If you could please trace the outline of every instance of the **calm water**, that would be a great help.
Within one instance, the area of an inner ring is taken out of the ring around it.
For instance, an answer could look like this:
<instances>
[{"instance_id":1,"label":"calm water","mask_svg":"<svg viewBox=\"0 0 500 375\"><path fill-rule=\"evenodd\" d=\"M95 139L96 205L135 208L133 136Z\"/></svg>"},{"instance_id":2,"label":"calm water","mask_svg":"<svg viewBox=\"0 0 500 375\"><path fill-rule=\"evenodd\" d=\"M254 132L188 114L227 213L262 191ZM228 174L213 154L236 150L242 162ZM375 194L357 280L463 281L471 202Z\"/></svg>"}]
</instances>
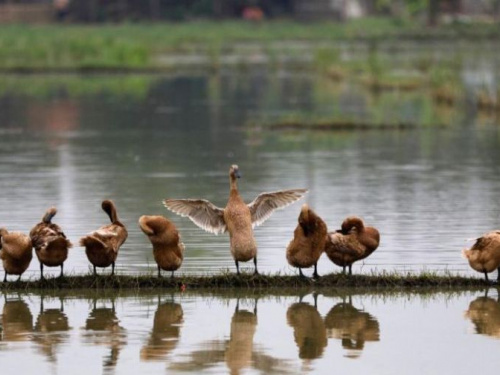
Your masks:
<instances>
[{"instance_id":1,"label":"calm water","mask_svg":"<svg viewBox=\"0 0 500 375\"><path fill-rule=\"evenodd\" d=\"M494 373L500 365L500 304L496 289L487 294L483 291L341 295L335 293L314 295L254 295L250 294L208 295L186 293L94 296L90 295L71 295L5 294L0 301L0 358L3 374L32 373L36 367L36 374L106 374L211 373L215 374L326 373L337 372L355 374L411 374L434 373L449 374Z\"/></svg>"},{"instance_id":2,"label":"calm water","mask_svg":"<svg viewBox=\"0 0 500 375\"><path fill-rule=\"evenodd\" d=\"M227 235L216 236L202 231L187 219L178 217L163 208L160 202L165 198L204 198L223 208L228 196L228 167L238 163L243 174L239 187L244 198L250 202L260 192L292 188L306 188L310 190L305 200L322 216L333 231L347 215L357 214L381 231L381 246L372 256L354 267L354 272L444 270L466 274L473 273L459 254L467 239L499 227L498 197L500 193L500 130L495 117L485 117L463 105L456 110L436 108L430 99L418 93L383 93L376 96L348 82L335 83L309 73L285 70L269 72L264 69L251 69L246 71L223 71L217 75L125 76L36 76L7 78L0 99L0 225L12 230L28 232L49 206L56 205L60 211L55 219L74 243L82 236L107 222L107 218L100 208L100 202L108 197L116 202L119 216L129 229L129 238L120 251L117 266L120 273L146 273L155 269L149 242L136 225L139 215L162 214L175 221L186 245L186 258L180 272L202 274L235 268L229 253ZM317 133L298 132L282 134L264 131L256 125L259 121L292 113L316 115L323 114L381 121L412 121L423 125L411 130ZM293 234L301 202L279 211L257 230L260 270L269 273L294 273L285 260L285 249ZM89 268L83 249L75 245L66 264L67 273L79 274L88 272ZM324 256L319 262L319 274L339 271ZM38 277L38 262L34 259L25 277Z\"/></svg>"}]
</instances>

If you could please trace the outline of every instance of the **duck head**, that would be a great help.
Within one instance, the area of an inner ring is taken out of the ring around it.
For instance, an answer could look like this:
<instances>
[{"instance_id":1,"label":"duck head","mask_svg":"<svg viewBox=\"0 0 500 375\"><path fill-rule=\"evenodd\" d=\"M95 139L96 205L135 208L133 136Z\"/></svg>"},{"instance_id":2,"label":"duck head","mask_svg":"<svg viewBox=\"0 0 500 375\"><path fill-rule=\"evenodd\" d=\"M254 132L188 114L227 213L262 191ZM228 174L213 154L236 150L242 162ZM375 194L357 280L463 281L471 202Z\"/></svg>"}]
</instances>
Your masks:
<instances>
[{"instance_id":1,"label":"duck head","mask_svg":"<svg viewBox=\"0 0 500 375\"><path fill-rule=\"evenodd\" d=\"M229 174L232 180L234 180L237 178L241 178L241 174L240 174L238 165L235 164L230 167Z\"/></svg>"},{"instance_id":2,"label":"duck head","mask_svg":"<svg viewBox=\"0 0 500 375\"><path fill-rule=\"evenodd\" d=\"M364 230L364 225L363 221L359 217L351 216L350 216L343 221L341 228L341 232L344 234L348 234L352 229L356 229L359 233L360 232Z\"/></svg>"},{"instance_id":3,"label":"duck head","mask_svg":"<svg viewBox=\"0 0 500 375\"><path fill-rule=\"evenodd\" d=\"M57 209L54 207L50 207L44 215L42 219L43 222L46 223L50 223L52 219L56 214L57 213Z\"/></svg>"}]
</instances>

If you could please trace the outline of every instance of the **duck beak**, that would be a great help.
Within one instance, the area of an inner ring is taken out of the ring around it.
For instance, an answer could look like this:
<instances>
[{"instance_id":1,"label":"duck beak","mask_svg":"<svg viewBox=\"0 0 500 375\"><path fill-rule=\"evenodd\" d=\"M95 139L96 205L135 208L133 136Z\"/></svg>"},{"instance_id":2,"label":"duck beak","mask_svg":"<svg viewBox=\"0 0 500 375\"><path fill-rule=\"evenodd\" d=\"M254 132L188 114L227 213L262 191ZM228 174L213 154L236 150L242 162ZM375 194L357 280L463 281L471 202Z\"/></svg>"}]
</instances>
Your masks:
<instances>
[{"instance_id":1,"label":"duck beak","mask_svg":"<svg viewBox=\"0 0 500 375\"><path fill-rule=\"evenodd\" d=\"M236 178L241 178L241 175L238 168L237 170L235 170L234 174Z\"/></svg>"}]
</instances>

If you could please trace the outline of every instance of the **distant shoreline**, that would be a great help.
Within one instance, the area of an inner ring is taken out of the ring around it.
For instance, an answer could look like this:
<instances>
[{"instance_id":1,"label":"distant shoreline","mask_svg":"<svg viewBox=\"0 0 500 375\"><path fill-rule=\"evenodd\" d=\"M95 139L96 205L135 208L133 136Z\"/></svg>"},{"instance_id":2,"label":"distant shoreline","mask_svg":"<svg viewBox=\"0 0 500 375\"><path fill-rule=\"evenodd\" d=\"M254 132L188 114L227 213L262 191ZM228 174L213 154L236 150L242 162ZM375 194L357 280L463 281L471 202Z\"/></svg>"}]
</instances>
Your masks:
<instances>
[{"instance_id":1,"label":"distant shoreline","mask_svg":"<svg viewBox=\"0 0 500 375\"><path fill-rule=\"evenodd\" d=\"M312 57L311 64L317 68L326 63L325 56L319 57L325 50L338 48L343 43L365 43L375 50L380 43L433 42L459 43L463 41L492 42L500 41L497 24L475 23L445 25L430 29L413 21L404 21L387 18L366 18L342 23L331 22L305 23L290 21L269 21L257 24L240 21L201 21L180 23L76 25L0 25L0 73L19 73L30 74L81 72L106 73L161 73L178 67L189 66L197 67L206 66L215 69L221 66L262 64L277 65L303 61L306 48Z\"/></svg>"}]
</instances>

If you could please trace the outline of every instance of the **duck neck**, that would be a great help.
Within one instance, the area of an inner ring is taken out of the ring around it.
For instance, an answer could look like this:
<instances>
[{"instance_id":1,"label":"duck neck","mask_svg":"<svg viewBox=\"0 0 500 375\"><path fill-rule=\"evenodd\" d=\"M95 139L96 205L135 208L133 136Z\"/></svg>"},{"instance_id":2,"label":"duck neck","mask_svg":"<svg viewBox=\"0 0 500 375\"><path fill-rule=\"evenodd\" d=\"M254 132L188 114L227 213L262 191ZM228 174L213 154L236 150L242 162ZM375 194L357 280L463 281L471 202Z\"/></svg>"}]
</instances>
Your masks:
<instances>
[{"instance_id":1,"label":"duck neck","mask_svg":"<svg viewBox=\"0 0 500 375\"><path fill-rule=\"evenodd\" d=\"M231 193L235 192L238 193L238 191L237 180L235 176L231 175L230 176L230 191Z\"/></svg>"},{"instance_id":2,"label":"duck neck","mask_svg":"<svg viewBox=\"0 0 500 375\"><path fill-rule=\"evenodd\" d=\"M108 215L112 223L115 224L119 223L119 219L118 221L116 210L114 206L113 205L109 205L104 208L105 211Z\"/></svg>"}]
</instances>

